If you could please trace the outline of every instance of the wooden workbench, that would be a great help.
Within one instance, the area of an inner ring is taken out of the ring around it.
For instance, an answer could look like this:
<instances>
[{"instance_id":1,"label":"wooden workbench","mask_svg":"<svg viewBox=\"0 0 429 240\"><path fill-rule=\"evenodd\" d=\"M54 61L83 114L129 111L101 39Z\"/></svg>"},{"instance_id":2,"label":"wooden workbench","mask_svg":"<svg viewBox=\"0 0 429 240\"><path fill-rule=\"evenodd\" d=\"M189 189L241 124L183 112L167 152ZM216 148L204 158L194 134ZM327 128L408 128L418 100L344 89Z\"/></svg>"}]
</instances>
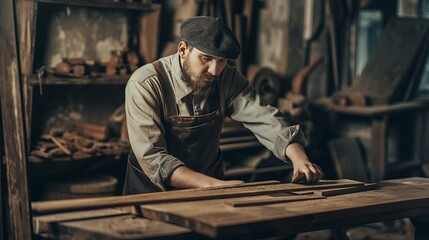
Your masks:
<instances>
[{"instance_id":1,"label":"wooden workbench","mask_svg":"<svg viewBox=\"0 0 429 240\"><path fill-rule=\"evenodd\" d=\"M253 186L256 190L267 189L259 195L240 197L230 192L236 192L238 188L187 191L191 195L197 192L205 192L217 199L205 199L192 200L191 198L180 201L157 203L148 203L140 205L135 209L140 217L133 217L142 223L133 225L138 228L144 225L148 231L161 228L169 230L170 235L163 231L161 235L148 235L141 237L131 237L124 235L115 235L123 237L112 237L108 239L146 239L156 237L181 236L186 238L203 236L218 239L248 239L272 237L327 228L335 228L410 217L429 216L429 179L423 178L409 178L381 182L377 184L377 189L328 197L321 199L316 199L250 206L232 207L230 202L238 202L278 198L285 198L284 194L271 192L275 189L279 189L290 186L294 189L298 189L297 184L277 184L258 186ZM96 218L98 223L88 218L88 213L84 220L75 217L61 218L61 213L57 213L54 221L51 214L41 215L34 218L35 226L43 226L45 232L54 229L61 230L55 234L73 234L77 238L81 233L99 240L107 237L100 235L101 230L100 223L103 218L103 214ZM128 213L125 217L112 212L114 218L112 228L121 231L121 221L123 221L125 232L134 232L130 228L132 220ZM176 190L175 192L159 193L167 196L178 195L184 195ZM98 233L98 239L89 233L96 229ZM32 205L36 212L41 209L37 203ZM230 197L219 197L221 193L228 193ZM48 218L49 224L45 225Z\"/></svg>"}]
</instances>

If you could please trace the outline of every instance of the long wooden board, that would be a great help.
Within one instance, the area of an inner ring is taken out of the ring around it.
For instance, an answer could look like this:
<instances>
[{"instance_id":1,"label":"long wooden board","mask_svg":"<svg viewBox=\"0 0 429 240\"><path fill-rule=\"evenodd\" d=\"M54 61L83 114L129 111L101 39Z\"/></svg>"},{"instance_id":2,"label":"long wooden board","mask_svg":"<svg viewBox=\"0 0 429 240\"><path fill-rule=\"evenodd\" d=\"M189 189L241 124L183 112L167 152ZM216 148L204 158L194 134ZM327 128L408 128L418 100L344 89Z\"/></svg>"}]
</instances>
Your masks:
<instances>
[{"instance_id":1,"label":"long wooden board","mask_svg":"<svg viewBox=\"0 0 429 240\"><path fill-rule=\"evenodd\" d=\"M161 222L137 217L129 215L125 216L117 216L104 218L100 218L68 222L63 222L58 224L58 235L64 235L68 237L68 239L82 239L105 240L134 239L160 239L183 240L192 239L192 233L189 229Z\"/></svg>"},{"instance_id":2,"label":"long wooden board","mask_svg":"<svg viewBox=\"0 0 429 240\"><path fill-rule=\"evenodd\" d=\"M314 194L318 196L333 196L345 194L360 192L370 190L372 190L376 188L376 183L368 183L370 184L366 184L363 186L352 187L340 188L331 189L323 190L318 190L314 191Z\"/></svg>"},{"instance_id":3,"label":"long wooden board","mask_svg":"<svg viewBox=\"0 0 429 240\"><path fill-rule=\"evenodd\" d=\"M113 209L104 209L100 210L83 211L63 213L51 214L41 216L37 216L33 217L33 233L35 234L48 233L52 232L56 228L55 224L59 222L63 222L70 221L91 219L96 218L109 217L116 216L129 215L128 213Z\"/></svg>"},{"instance_id":4,"label":"long wooden board","mask_svg":"<svg viewBox=\"0 0 429 240\"><path fill-rule=\"evenodd\" d=\"M256 186L253 185L240 187L203 190L205 189L198 189L194 191L186 190L181 190L168 192L164 192L123 196L66 200L35 202L32 203L32 210L35 215L59 212L74 211L90 209L96 209L123 206L144 204L174 202L179 202L200 200L228 198L260 195L284 192L306 190L313 190L353 186L360 186L364 183L351 180L344 179L342 180L324 180L314 184L308 185L289 183L291 184L276 184Z\"/></svg>"},{"instance_id":5,"label":"long wooden board","mask_svg":"<svg viewBox=\"0 0 429 240\"><path fill-rule=\"evenodd\" d=\"M194 231L212 238L251 238L276 236L333 226L347 226L351 224L362 224L370 222L388 220L398 218L417 216L429 214L429 185L415 184L404 184L392 182L383 182L378 184L378 188L373 190L328 197L324 199L318 199L295 202L280 203L261 206L242 207L236 208L225 205L225 200L221 199L178 203L146 204L141 206L141 211L145 217L157 220L163 221L190 228ZM230 201L248 199L252 197L227 199ZM429 183L429 179L421 179L424 181Z\"/></svg>"},{"instance_id":6,"label":"long wooden board","mask_svg":"<svg viewBox=\"0 0 429 240\"><path fill-rule=\"evenodd\" d=\"M312 195L292 196L276 197L264 195L257 199L251 199L233 200L225 201L225 204L229 206L236 207L242 207L255 206L272 204L299 201L327 198L325 196L321 195Z\"/></svg>"}]
</instances>

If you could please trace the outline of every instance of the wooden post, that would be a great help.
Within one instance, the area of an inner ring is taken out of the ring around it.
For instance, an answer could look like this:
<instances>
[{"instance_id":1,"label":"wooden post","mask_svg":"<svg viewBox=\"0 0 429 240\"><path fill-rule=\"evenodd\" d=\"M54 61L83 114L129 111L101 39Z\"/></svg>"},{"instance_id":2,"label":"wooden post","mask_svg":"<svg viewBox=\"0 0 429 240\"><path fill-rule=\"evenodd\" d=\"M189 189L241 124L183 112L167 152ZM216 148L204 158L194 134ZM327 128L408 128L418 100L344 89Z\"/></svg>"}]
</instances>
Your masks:
<instances>
[{"instance_id":1,"label":"wooden post","mask_svg":"<svg viewBox=\"0 0 429 240\"><path fill-rule=\"evenodd\" d=\"M22 80L22 87L23 89L22 93L26 119L25 126L27 134L27 147L30 147L31 117L32 107L32 99L33 89L29 82L29 77L33 72L33 66L35 43L35 31L36 1L30 0L15 0L16 4L16 11L17 31L19 56ZM31 149L27 149L28 153Z\"/></svg>"},{"instance_id":2,"label":"wooden post","mask_svg":"<svg viewBox=\"0 0 429 240\"><path fill-rule=\"evenodd\" d=\"M4 192L3 187L1 183L2 178L3 180L2 173L2 164L0 164L0 240L3 240L4 238L3 221L4 223L5 217L3 211L3 190ZM3 130L2 121L0 121L0 161L3 162L4 151L3 142ZM2 119L1 108L1 103L0 106L0 119Z\"/></svg>"},{"instance_id":3,"label":"wooden post","mask_svg":"<svg viewBox=\"0 0 429 240\"><path fill-rule=\"evenodd\" d=\"M141 15L139 19L139 43L140 55L143 59L145 64L155 61L159 56L158 52L159 34L160 29L159 27L160 15L161 11L160 7L150 12L146 12Z\"/></svg>"},{"instance_id":4,"label":"wooden post","mask_svg":"<svg viewBox=\"0 0 429 240\"><path fill-rule=\"evenodd\" d=\"M0 90L3 131L5 152L4 160L5 160L7 188L7 226L7 239L31 239L31 220L29 198L27 179L27 168L24 123L22 93L20 78L20 72L19 57L17 47L17 39L14 0L4 0L0 2L0 48L2 52L0 55Z\"/></svg>"}]
</instances>

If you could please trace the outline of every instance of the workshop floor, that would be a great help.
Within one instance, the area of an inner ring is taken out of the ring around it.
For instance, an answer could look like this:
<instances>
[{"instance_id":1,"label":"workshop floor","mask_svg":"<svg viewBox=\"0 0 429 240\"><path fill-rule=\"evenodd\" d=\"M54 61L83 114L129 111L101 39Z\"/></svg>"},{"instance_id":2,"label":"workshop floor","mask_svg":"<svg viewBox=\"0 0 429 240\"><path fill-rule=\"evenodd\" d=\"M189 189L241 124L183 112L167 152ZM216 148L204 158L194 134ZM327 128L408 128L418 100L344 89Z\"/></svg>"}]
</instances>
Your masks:
<instances>
[{"instance_id":1,"label":"workshop floor","mask_svg":"<svg viewBox=\"0 0 429 240\"><path fill-rule=\"evenodd\" d=\"M412 224L409 219L402 219L393 221L369 224L345 229L347 236L350 240L405 240L414 239L414 229ZM330 230L322 230L318 231L303 233L299 234L290 240L329 240L336 239L332 235Z\"/></svg>"}]
</instances>

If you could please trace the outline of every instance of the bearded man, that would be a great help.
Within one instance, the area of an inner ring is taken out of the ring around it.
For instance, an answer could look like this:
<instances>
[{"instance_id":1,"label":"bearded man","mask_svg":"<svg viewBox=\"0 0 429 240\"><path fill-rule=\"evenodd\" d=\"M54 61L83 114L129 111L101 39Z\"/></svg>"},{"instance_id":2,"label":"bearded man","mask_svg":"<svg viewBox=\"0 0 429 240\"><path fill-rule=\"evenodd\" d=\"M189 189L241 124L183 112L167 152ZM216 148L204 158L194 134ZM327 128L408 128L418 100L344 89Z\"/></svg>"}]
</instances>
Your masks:
<instances>
[{"instance_id":1,"label":"bearded man","mask_svg":"<svg viewBox=\"0 0 429 240\"><path fill-rule=\"evenodd\" d=\"M181 24L180 31L181 39L177 53L143 66L133 73L126 86L126 117L131 149L128 162L123 194L132 194L162 191L173 189L218 186L244 183L239 180L224 180L224 170L219 143L224 116L240 122L254 133L258 140L278 158L293 165L294 169L292 181L304 180L308 183L318 181L324 176L321 168L310 161L303 148L307 143L299 125L291 126L287 120L276 108L261 104L260 98L243 75L226 62L230 59L236 59L241 51L239 42L228 27L220 19L204 16L188 18Z\"/></svg>"}]
</instances>

